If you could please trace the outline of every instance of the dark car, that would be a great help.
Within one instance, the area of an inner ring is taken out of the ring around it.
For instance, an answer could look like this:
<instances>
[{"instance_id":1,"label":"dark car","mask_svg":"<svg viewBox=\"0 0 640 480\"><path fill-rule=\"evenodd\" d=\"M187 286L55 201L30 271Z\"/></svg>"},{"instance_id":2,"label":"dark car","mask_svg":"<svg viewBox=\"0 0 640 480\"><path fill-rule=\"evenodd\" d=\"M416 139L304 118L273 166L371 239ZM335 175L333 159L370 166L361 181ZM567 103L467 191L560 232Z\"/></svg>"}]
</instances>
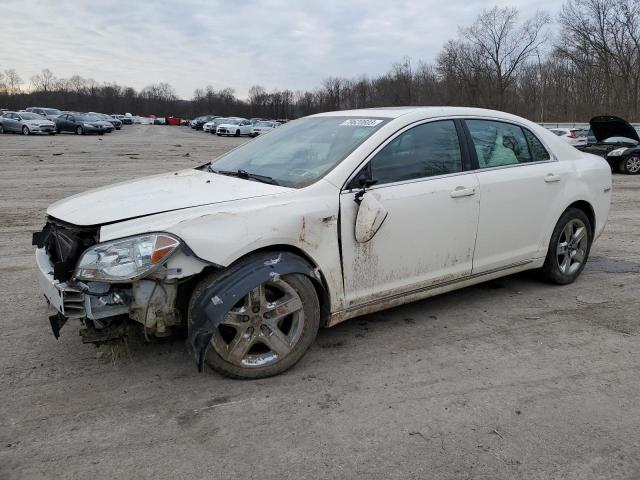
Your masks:
<instances>
[{"instance_id":1,"label":"dark car","mask_svg":"<svg viewBox=\"0 0 640 480\"><path fill-rule=\"evenodd\" d=\"M94 133L102 135L103 134L112 131L114 127L111 123L103 121L92 115L88 114L71 112L66 112L55 119L56 126L56 130L58 133L67 131L68 132L73 132L79 135Z\"/></svg>"},{"instance_id":2,"label":"dark car","mask_svg":"<svg viewBox=\"0 0 640 480\"><path fill-rule=\"evenodd\" d=\"M94 116L101 120L111 123L115 129L116 130L120 130L122 126L122 121L116 118L114 118L106 114L94 112L89 112L89 114Z\"/></svg>"},{"instance_id":3,"label":"dark car","mask_svg":"<svg viewBox=\"0 0 640 480\"><path fill-rule=\"evenodd\" d=\"M217 116L213 115L207 115L199 117L198 117L192 121L192 128L194 128L197 130L203 130L203 128L204 124L217 118Z\"/></svg>"},{"instance_id":4,"label":"dark car","mask_svg":"<svg viewBox=\"0 0 640 480\"><path fill-rule=\"evenodd\" d=\"M613 171L617 171L621 173L636 175L640 173L640 138L636 130L625 120L621 118L613 116L598 116L591 119L590 124L595 143L592 143L581 149L586 152L598 155L606 159Z\"/></svg>"}]
</instances>

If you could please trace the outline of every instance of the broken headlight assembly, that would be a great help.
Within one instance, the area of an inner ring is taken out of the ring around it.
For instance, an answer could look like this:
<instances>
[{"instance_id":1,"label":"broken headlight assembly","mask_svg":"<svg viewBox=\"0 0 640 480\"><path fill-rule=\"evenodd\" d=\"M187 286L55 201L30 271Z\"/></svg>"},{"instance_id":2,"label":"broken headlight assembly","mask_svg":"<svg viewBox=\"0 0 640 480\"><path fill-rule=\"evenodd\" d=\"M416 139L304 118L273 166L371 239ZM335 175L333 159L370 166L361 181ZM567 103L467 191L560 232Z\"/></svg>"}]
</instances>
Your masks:
<instances>
[{"instance_id":1,"label":"broken headlight assembly","mask_svg":"<svg viewBox=\"0 0 640 480\"><path fill-rule=\"evenodd\" d=\"M171 235L163 233L143 235L106 242L95 245L84 252L76 268L75 276L78 280L113 282L132 281L142 277L161 265L177 250L181 243L179 239Z\"/></svg>"}]
</instances>

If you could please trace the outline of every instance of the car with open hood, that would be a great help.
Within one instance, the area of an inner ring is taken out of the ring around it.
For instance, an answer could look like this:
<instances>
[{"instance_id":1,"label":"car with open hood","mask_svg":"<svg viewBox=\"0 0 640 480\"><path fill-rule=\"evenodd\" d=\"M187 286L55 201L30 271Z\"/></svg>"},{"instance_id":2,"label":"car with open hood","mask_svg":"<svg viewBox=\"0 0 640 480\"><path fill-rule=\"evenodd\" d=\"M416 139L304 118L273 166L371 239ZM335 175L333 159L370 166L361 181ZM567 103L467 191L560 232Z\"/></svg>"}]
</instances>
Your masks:
<instances>
[{"instance_id":1,"label":"car with open hood","mask_svg":"<svg viewBox=\"0 0 640 480\"><path fill-rule=\"evenodd\" d=\"M597 116L590 120L590 130L595 140L582 150L605 158L613 170L622 173L636 175L640 173L640 138L636 129L625 120L615 116Z\"/></svg>"},{"instance_id":2,"label":"car with open hood","mask_svg":"<svg viewBox=\"0 0 640 480\"><path fill-rule=\"evenodd\" d=\"M611 194L611 171L604 159L575 149L544 128L522 118L497 111L455 107L396 107L322 113L287 123L199 167L139 178L85 192L56 202L47 209L45 227L32 235L40 285L52 311L49 321L56 338L69 319L80 319L83 342L102 343L118 338L137 326L148 339L186 332L186 347L201 370L205 364L233 378L258 378L277 374L293 366L311 346L319 329L356 317L521 271L537 268L545 279L556 284L570 284L582 273L592 244L602 233L608 216Z\"/></svg>"},{"instance_id":3,"label":"car with open hood","mask_svg":"<svg viewBox=\"0 0 640 480\"><path fill-rule=\"evenodd\" d=\"M0 118L0 133L7 133L11 132L29 135L39 133L45 133L51 135L55 135L56 131L55 127L55 123L36 113L23 111L17 112L5 111Z\"/></svg>"}]
</instances>

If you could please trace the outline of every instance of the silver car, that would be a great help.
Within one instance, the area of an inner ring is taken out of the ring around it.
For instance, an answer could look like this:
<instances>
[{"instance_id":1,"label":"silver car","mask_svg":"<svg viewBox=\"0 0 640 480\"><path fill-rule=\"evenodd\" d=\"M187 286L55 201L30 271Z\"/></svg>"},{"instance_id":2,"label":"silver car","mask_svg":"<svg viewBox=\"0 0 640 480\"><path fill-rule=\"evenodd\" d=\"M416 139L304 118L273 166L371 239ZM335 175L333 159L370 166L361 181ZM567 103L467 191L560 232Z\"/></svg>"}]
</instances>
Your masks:
<instances>
[{"instance_id":1,"label":"silver car","mask_svg":"<svg viewBox=\"0 0 640 480\"><path fill-rule=\"evenodd\" d=\"M56 132L56 127L55 123L35 113L22 112L5 112L0 118L0 133L11 132L21 133L27 135L38 133L47 133L54 136Z\"/></svg>"},{"instance_id":2,"label":"silver car","mask_svg":"<svg viewBox=\"0 0 640 480\"><path fill-rule=\"evenodd\" d=\"M49 120L54 121L58 116L62 114L60 110L55 108L35 107L28 107L25 111L38 114L43 117Z\"/></svg>"}]
</instances>

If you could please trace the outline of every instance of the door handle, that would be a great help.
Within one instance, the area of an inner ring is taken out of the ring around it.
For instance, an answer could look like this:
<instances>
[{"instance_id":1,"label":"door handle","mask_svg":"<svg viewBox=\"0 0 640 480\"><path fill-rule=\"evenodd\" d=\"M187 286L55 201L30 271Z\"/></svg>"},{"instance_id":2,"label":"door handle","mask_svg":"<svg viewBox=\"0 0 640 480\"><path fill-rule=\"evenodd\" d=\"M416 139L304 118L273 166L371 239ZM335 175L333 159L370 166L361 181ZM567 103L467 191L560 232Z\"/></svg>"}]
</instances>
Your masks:
<instances>
[{"instance_id":1,"label":"door handle","mask_svg":"<svg viewBox=\"0 0 640 480\"><path fill-rule=\"evenodd\" d=\"M561 176L556 174L549 173L544 179L544 181L548 183L557 182L561 180Z\"/></svg>"},{"instance_id":2,"label":"door handle","mask_svg":"<svg viewBox=\"0 0 640 480\"><path fill-rule=\"evenodd\" d=\"M474 195L476 193L474 188L468 188L461 186L459 186L449 193L452 198L457 198Z\"/></svg>"}]
</instances>

